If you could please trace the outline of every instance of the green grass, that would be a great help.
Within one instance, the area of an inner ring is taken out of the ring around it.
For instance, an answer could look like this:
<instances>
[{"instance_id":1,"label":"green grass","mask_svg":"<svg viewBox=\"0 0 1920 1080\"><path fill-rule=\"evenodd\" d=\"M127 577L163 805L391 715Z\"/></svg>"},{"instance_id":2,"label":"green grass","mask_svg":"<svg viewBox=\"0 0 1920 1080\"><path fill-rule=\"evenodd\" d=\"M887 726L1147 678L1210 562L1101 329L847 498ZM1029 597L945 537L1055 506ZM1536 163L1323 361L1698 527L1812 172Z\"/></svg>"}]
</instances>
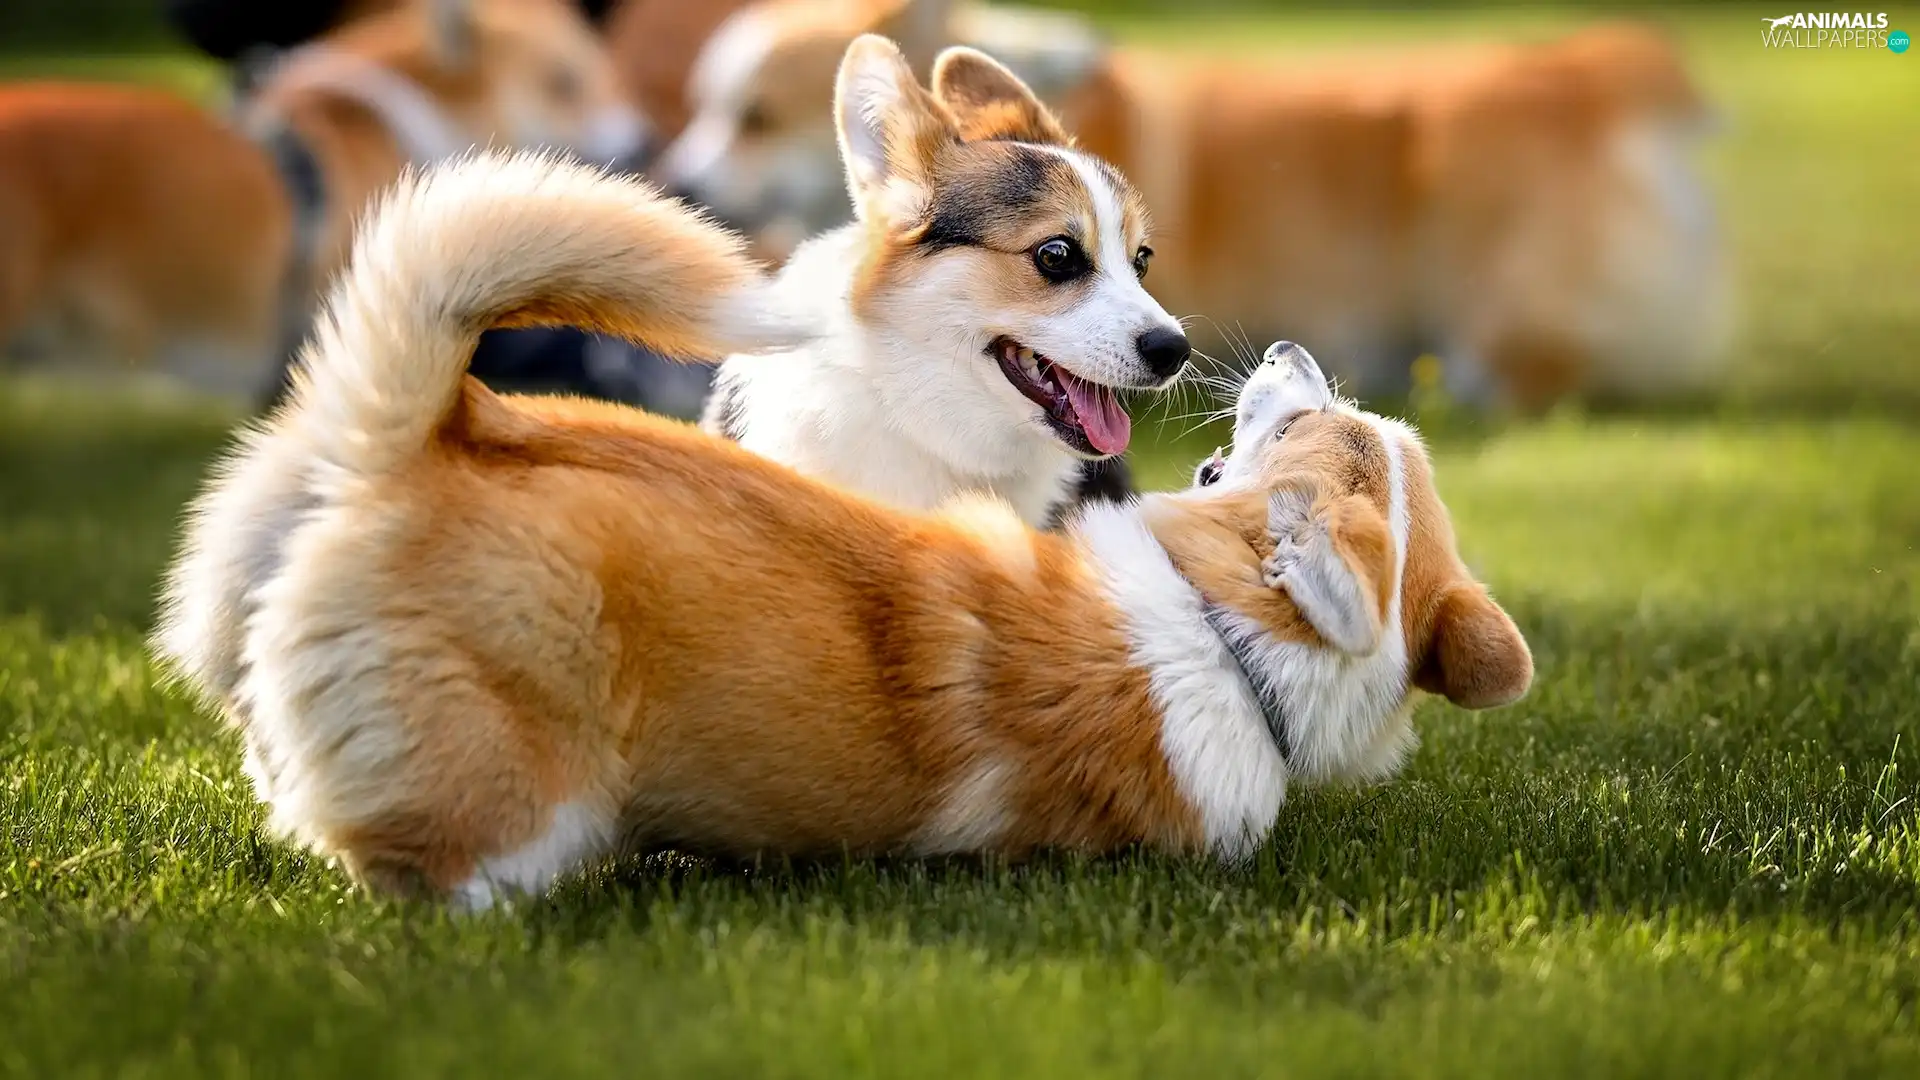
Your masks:
<instances>
[{"instance_id":1,"label":"green grass","mask_svg":"<svg viewBox=\"0 0 1920 1080\"><path fill-rule=\"evenodd\" d=\"M0 52L0 81L50 80L59 81L101 81L134 83L159 86L192 98L211 99L223 89L220 69L211 62L192 54L35 56Z\"/></svg>"},{"instance_id":2,"label":"green grass","mask_svg":"<svg viewBox=\"0 0 1920 1080\"><path fill-rule=\"evenodd\" d=\"M739 869L668 860L610 865L522 910L466 920L367 899L326 866L264 835L230 738L181 698L156 688L141 643L176 516L232 417L191 401L102 396L34 382L0 384L0 1072L30 1076L462 1073L783 1074L1920 1076L1920 496L1920 368L1909 345L1920 325L1909 131L1920 60L1882 55L1786 56L1761 52L1743 11L1689 15L1680 27L1735 123L1714 161L1748 303L1728 402L1700 413L1592 418L1570 413L1524 427L1447 425L1437 465L1467 552L1529 633L1541 676L1524 704L1486 715L1423 707L1424 746L1403 779L1372 791L1311 793L1290 802L1273 843L1243 872L1152 857L1048 859L1027 867L889 863ZM1261 24L1262 40L1285 46L1481 29L1479 17L1372 17ZM1212 432L1164 442L1145 464L1151 481L1174 484Z\"/></svg>"}]
</instances>

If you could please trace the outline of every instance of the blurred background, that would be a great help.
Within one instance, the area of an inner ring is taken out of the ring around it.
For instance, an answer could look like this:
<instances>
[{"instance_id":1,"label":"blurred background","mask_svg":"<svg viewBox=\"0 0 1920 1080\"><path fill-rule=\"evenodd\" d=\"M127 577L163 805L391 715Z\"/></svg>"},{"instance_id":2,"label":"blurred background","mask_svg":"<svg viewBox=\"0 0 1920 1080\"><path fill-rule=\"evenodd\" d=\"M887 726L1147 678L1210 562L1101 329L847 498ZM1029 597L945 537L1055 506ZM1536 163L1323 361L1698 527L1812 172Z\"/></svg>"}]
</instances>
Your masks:
<instances>
[{"instance_id":1,"label":"blurred background","mask_svg":"<svg viewBox=\"0 0 1920 1080\"><path fill-rule=\"evenodd\" d=\"M1226 65L1257 73L1326 72L1330 82L1349 88L1401 81L1391 93L1431 94L1438 81L1423 74L1410 79L1397 61L1369 66L1369 57L1431 57L1437 69L1458 75L1448 56L1466 56L1487 42L1517 43L1542 49L1596 23L1630 22L1654 29L1675 47L1678 69L1697 89L1712 126L1696 144L1649 168L1699 170L1698 205L1669 215L1623 215L1614 227L1654 235L1613 242L1622 250L1667 242L1677 252L1629 272L1652 280L1665 273L1672 278L1633 296L1630 289L1588 310L1573 310L1560 298L1516 297L1513 306L1561 307L1545 316L1476 312L1473 318L1573 322L1648 323L1613 346L1614 353L1641 354L1674 334L1676 320L1702 339L1688 348L1711 357L1646 360L1614 355L1588 341L1578 364L1598 370L1647 368L1614 378L1551 378L1523 412L1570 403L1599 406L1622 396L1638 407L1732 407L1762 410L1868 410L1909 415L1920 405L1920 364L1907 346L1920 319L1912 294L1920 269L1909 200L1920 172L1902 132L1910 128L1902 103L1911 103L1920 87L1915 60L1885 48L1779 48L1762 43L1771 8L1724 4L1622 6L1511 4L1432 4L1406 8L1366 5L1326 6L1246 0L1065 0L1050 6L1073 15L1075 23L1042 22L994 29L983 44L1044 53L1057 41L1089 29L1102 55L1089 62L1074 57L1050 102L1071 95L1072 83L1117 49ZM1596 242L1578 231L1607 216L1594 209L1599 200L1570 195L1529 210L1512 207L1547 187L1569 191L1587 181L1579 166L1551 166L1528 159L1565 152L1556 148L1590 102L1540 106L1541 114L1521 117L1527 102L1538 103L1570 90L1534 75L1491 73L1483 97L1516 96L1521 108L1492 104L1491 122L1471 104L1459 107L1457 125L1483 131L1507 121L1511 133L1472 149L1519 175L1504 186L1468 176L1455 182L1479 187L1453 204L1412 211L1443 219L1436 228L1476 231L1475 241L1527 248L1502 278L1486 258L1422 249L1404 257L1432 265L1409 276L1402 268L1374 279L1362 272L1337 295L1292 296L1293 281L1261 281L1271 266L1234 266L1238 251L1209 255L1218 276L1253 281L1252 297L1244 287L1214 306L1202 288L1176 288L1178 312L1234 328L1257 352L1261 336L1282 331L1331 356L1328 366L1341 369L1352 352L1355 364L1390 370L1359 372L1362 391L1399 397L1433 384L1446 391L1447 351L1459 347L1459 333L1420 334L1421 327L1385 326L1392 316L1350 294L1401 287L1387 277L1467 278L1474 300L1451 295L1410 303L1460 307L1484 303L1484 295L1522 292L1542 276L1567 279L1550 285L1574 291L1593 291L1592 272L1565 268L1585 257L1547 249ZM219 119L243 128L281 166L275 171L294 188L300 187L303 165L286 163L258 118L238 117L234 89L327 30L337 36L347 23L378 17L387 0L327 0L271 5L196 0L70 0L66 3L20 2L0 7L0 81L58 80L65 83L123 83L185 97ZM734 9L750 6L738 0L685 3L674 0L619 0L580 7L607 43L609 62L629 98L661 138L648 149L657 154L700 103L688 99L684 84L710 34ZM622 376L629 358L604 359L597 367L562 350L537 361L514 355L492 361L504 383L558 362L555 383L645 402L630 383L657 378L650 370ZM978 39L959 4L920 4L954 25L928 31L927 17L882 10L899 5L848 0L867 27L897 34L910 25L933 40ZM35 287L0 277L0 336L34 338L29 325L65 299L54 285ZM1209 172L1241 170L1240 187L1261 187L1259 124L1230 116L1218 118L1222 125L1240 124L1219 137L1238 143L1234 154L1192 163ZM1349 306L1351 320L1375 321L1391 343L1347 342L1344 330L1316 335L1316 320L1328 302ZM1281 184L1274 197L1299 205L1281 211L1276 229L1320 213L1329 193ZM1382 158L1326 171L1316 182L1360 188L1380 180L1379 172L1403 164ZM1317 260L1314 277L1338 260L1337 229L1331 226L1275 264ZM305 257L316 279L332 269L326 251L287 252L281 247L270 256L224 252L202 258L268 258L255 277L277 272L289 259ZM35 139L60 140L62 125L57 102L53 121L37 128L12 118L12 126L32 131L1 144L16 160ZM559 124L554 134L503 132L481 116L467 118L474 137L550 143L567 142ZM1181 229L1189 192L1147 192L1166 228ZM1594 91L1630 95L1665 76L1625 64L1608 76L1619 85ZM164 140L159 146L106 154L116 168L140 168L142 152L154 156L150 168L166 170ZM58 342L78 340L74 323L107 322L80 304L63 307ZM699 388L676 388L660 397L663 410L687 414L697 407ZM197 234L239 230L241 218L212 213L208 220L185 222ZM373 59L414 75L404 51L355 45ZM89 213L86 209L21 206L22 195L0 212L22 216ZM300 104L283 97L274 120L284 129L301 130ZM1274 325L1249 325L1248 309L1260 307L1262 295L1273 296ZM1476 353L1498 352L1498 329L1474 328ZM159 195L152 197L178 225L196 209ZM308 95L339 90L340 75L306 79ZM1224 353L1227 347L1203 326L1195 340L1211 354ZM1477 386L1455 393L1477 406L1498 397ZM36 370L67 366L43 344ZM141 349L165 350L149 326L139 336ZM1499 365L1497 359L1477 355L1450 367ZM278 76L284 82L301 83L298 65L284 65ZM69 126L103 126L97 116L81 120L78 112L64 119ZM5 270L15 279L35 274L16 259ZM1521 356L1511 363L1520 368L1560 363ZM230 206L217 185L203 207ZM124 178L121 191L85 196L131 201ZM275 325L279 338L297 338L297 325ZM1702 327L1717 318L1728 324L1720 337ZM338 203L356 193L329 191L318 197ZM1410 363L1428 353L1443 362L1437 367ZM1701 239L1675 237L1706 223ZM83 169L88 165L77 149L68 166ZM326 172L325 161L304 165L305 173ZM329 218L344 213L336 204L316 212ZM180 306L180 298L159 297L153 304ZM1240 231L1258 233L1260 223L1242 221ZM1302 318L1287 319L1289 307L1305 307ZM57 191L44 197L60 203L60 181L50 181ZM160 241L143 236L127 241L133 246ZM109 334L109 345L88 351L113 351L119 343ZM441 92L431 76L421 81L433 93ZM184 139L176 155L196 154ZM1217 118L1202 111L1195 119L1202 125ZM1489 224L1503 209L1513 220ZM1525 372L1509 372L1499 376L1512 383ZM801 100L818 87L796 87ZM1697 258L1696 247L1713 253L1713 259ZM1502 229L1519 236L1486 238ZM1590 326L1571 335L1598 336ZM1041 69L1016 63L1024 75ZM1668 176L1656 182L1696 183ZM16 355L23 351L15 340L7 344ZM996 5L999 10L1020 11L1020 6ZM1172 408L1192 412L1185 400ZM303 248L326 246L326 237ZM769 249L775 258L787 244ZM124 141L109 131L102 139ZM1443 404L1436 395L1424 404ZM527 380L544 386L544 376Z\"/></svg>"},{"instance_id":2,"label":"blurred background","mask_svg":"<svg viewBox=\"0 0 1920 1080\"><path fill-rule=\"evenodd\" d=\"M1670 379L1623 379L1635 405L1736 405L1750 409L1869 409L1906 415L1920 406L1920 365L1905 347L1920 318L1911 296L1920 268L1907 197L1917 180L1902 102L1916 101L1916 61L1883 48L1767 48L1762 41L1768 9L1717 3L1649 6L1541 6L1537 4L1427 4L1413 8L1224 0L1063 0L1052 7L1083 17L1103 48L1140 50L1275 71L1331 69L1333 80L1364 85L1366 56L1436 55L1487 42L1550 42L1600 21L1634 20L1668 37L1717 126L1692 151L1722 268L1689 272L1662 292L1697 286L1688 303L1706 304L1705 274L1721 275L1730 335L1706 347L1714 362ZM226 120L239 70L271 66L272 46L293 46L391 4L336 0L277 6L178 0L75 0L8 4L0 9L0 80L141 85L183 96ZM628 28L613 3L583 6L612 47L609 59L640 111L659 111L654 128L669 135L698 103L659 104L684 82L702 43L740 1L628 0ZM1251 336L1274 328L1246 326L1246 300L1235 298L1214 312L1204 294L1181 293L1179 313L1231 323ZM1576 118L1548 115L1526 119L1509 141L1522 147L1550 145ZM1569 203L1542 210L1558 220L1525 225L1550 244L1582 224ZM1613 399L1622 386L1554 387L1538 405ZM1341 346L1296 324L1287 331L1342 367ZM1029 41L1017 28L997 35L1031 49L1059 36L1057 23L1041 23ZM1635 321L1634 299L1566 316ZM1447 343L1396 330L1402 352L1443 354ZM1256 135L1237 158L1201 161L1205 170L1232 169L1261 155ZM0 334L19 335L24 314L0 300ZM698 388L666 395L665 410L687 413ZM1437 272L1475 275L1487 267L1442 259ZM591 388L596 379L567 367L558 382ZM1513 93L1536 99L1553 94L1512 77ZM1483 193L1484 200L1518 200L1523 185ZM1369 184L1366 162L1333 181ZM237 228L228 220L191 223L204 234ZM1306 214L1319 208L1297 190L1282 190ZM1591 356L1587 363L1632 367L1630 359ZM1474 290L1514 290L1488 276ZM1538 184L1577 183L1542 170ZM1180 209L1155 209L1176 230ZM1378 361L1403 370L1408 357L1393 354ZM871 29L900 30L881 12ZM1646 229L1676 233L1681 224L1656 222ZM1408 388L1384 378L1374 394ZM278 38L247 50L247 35ZM614 380L609 396L637 397ZM1622 71L1619 85L1632 86L1641 73ZM229 56L208 56L209 37ZM1251 138L1244 122L1228 138ZM1702 306L1692 324L1716 317ZM59 299L38 289L42 307ZM967 38L965 27L938 37ZM1333 258L1311 249L1302 258Z\"/></svg>"},{"instance_id":3,"label":"blurred background","mask_svg":"<svg viewBox=\"0 0 1920 1080\"><path fill-rule=\"evenodd\" d=\"M817 206L734 181L763 166L750 141L820 139L828 104L818 77L771 89L792 108L771 118L740 89L693 77L718 30L742 8L819 8L833 46L875 28L921 50L965 39L1005 58L1142 187L1159 224L1151 288L1191 323L1202 369L1230 371L1279 335L1302 341L1357 393L1413 415L1443 447L1472 448L1567 431L1568 483L1588 481L1578 431L1617 431L1606 418L1737 439L1785 416L1905 427L1920 411L1920 256L1911 197L1920 186L1909 112L1920 96L1920 60L1877 40L1805 49L1766 39L1774 11L1746 5L1445 4L1406 8L1219 0L1073 0L1046 7L875 0L686 3L681 0L337 0L269 5L217 0L73 0L0 6L0 338L0 437L7 462L5 555L25 568L0 585L13 610L119 610L141 623L176 511L228 431L272 395L273 371L302 334L313 291L333 269L357 203L404 165L480 141L558 146L663 180L754 235L770 260L846 212L830 151L807 181ZM489 342L475 366L495 384L602 394L687 417L699 412L705 372L564 334ZM1200 383L1137 407L1136 467L1148 487L1184 483L1194 460L1225 438ZM678 135L702 118L731 126L729 152L692 170ZM544 115L508 121L487 95L546 94ZM1577 526L1606 516L1578 498L1547 516ZM195 319L230 337L216 349ZM608 122L626 108L645 128Z\"/></svg>"}]
</instances>

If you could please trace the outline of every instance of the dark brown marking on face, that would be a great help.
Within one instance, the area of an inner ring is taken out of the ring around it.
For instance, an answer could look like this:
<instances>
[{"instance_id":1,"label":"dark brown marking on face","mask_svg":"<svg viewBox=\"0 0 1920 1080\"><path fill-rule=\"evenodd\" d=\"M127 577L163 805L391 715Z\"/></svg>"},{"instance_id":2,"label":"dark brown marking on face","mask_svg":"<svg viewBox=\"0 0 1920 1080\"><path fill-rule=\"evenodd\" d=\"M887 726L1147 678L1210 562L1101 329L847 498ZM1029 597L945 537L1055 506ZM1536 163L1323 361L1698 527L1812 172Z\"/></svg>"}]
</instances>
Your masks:
<instances>
[{"instance_id":1,"label":"dark brown marking on face","mask_svg":"<svg viewBox=\"0 0 1920 1080\"><path fill-rule=\"evenodd\" d=\"M1058 156L1032 146L1017 143L977 144L956 146L936 170L933 197L928 201L928 215L915 240L919 248L934 252L960 246L985 247L1003 251L1022 250L1041 237L1029 236L1036 228L1053 234L1077 235L1079 210L1090 215L1090 205L1072 166Z\"/></svg>"}]
</instances>

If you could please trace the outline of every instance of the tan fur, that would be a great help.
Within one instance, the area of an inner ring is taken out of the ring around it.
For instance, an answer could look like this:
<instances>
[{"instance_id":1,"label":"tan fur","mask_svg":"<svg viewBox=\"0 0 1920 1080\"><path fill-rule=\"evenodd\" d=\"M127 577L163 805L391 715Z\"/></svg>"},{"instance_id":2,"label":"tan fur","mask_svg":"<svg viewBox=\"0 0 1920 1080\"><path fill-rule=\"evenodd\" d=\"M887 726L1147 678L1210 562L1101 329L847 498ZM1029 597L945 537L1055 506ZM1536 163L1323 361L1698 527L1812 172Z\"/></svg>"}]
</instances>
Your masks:
<instances>
[{"instance_id":1,"label":"tan fur","mask_svg":"<svg viewBox=\"0 0 1920 1080\"><path fill-rule=\"evenodd\" d=\"M224 708L261 759L256 778L280 825L340 858L357 877L384 891L473 899L491 875L534 886L616 841L729 853L993 851L1017 855L1045 845L1101 850L1136 842L1189 851L1203 843L1200 818L1171 775L1150 674L1132 662L1126 620L1078 535L1033 534L999 503L967 499L942 514L915 517L831 488L685 426L605 403L497 397L460 372L476 334L506 312L525 322L564 317L652 342L714 349L805 333L789 316L755 311L770 295L734 241L638 186L568 166L488 157L405 183L370 219L291 403L252 438L199 503L170 582L159 646L176 670ZM1151 496L1155 530L1184 551L1180 536L1235 535L1240 551L1192 570L1203 590L1221 574L1258 573L1262 543L1240 493ZM1275 445L1258 485L1269 493L1306 480L1368 500L1380 446L1332 437ZM1474 690L1512 682L1515 638L1417 643ZM1426 532L1436 567L1417 603L1470 583L1443 533ZM292 451L302 518L285 536L249 532L286 512L285 471L255 471ZM545 877L510 869L568 822L586 822ZM1243 610L1275 633L1296 633L1275 593ZM1418 624L1430 638L1460 625L1445 618ZM1347 549L1378 571L1364 537ZM1445 518L1429 487L1423 512Z\"/></svg>"},{"instance_id":2,"label":"tan fur","mask_svg":"<svg viewBox=\"0 0 1920 1080\"><path fill-rule=\"evenodd\" d=\"M1629 393L1696 378L1696 345L1657 341L1667 328L1632 301L1610 297L1609 261L1647 230L1676 231L1648 208L1642 177L1621 173L1612 139L1635 126L1696 124L1704 109L1670 43L1638 28L1601 26L1544 45L1438 49L1384 60L1308 64L1180 62L1146 51L1117 51L1109 67L1061 104L1067 124L1090 150L1129 171L1162 222L1157 292L1175 310L1203 315L1258 339L1285 332L1347 359L1348 370L1368 385L1393 385L1389 349L1412 339L1488 369L1504 398L1528 410L1595 388ZM1644 352L1673 347L1684 357L1664 371L1638 370L1626 346L1586 329L1595 318L1629 325L1645 319L1657 339L1637 343ZM1712 321L1705 282L1686 282L1703 293L1699 322Z\"/></svg>"},{"instance_id":3,"label":"tan fur","mask_svg":"<svg viewBox=\"0 0 1920 1080\"><path fill-rule=\"evenodd\" d=\"M279 283L291 248L291 209L272 166L248 141L193 106L160 91L109 86L22 84L0 88L0 346L19 334L52 331L61 335L53 344L64 364L82 359L144 361L162 342L184 336L241 348L270 342L277 328Z\"/></svg>"},{"instance_id":4,"label":"tan fur","mask_svg":"<svg viewBox=\"0 0 1920 1080\"><path fill-rule=\"evenodd\" d=\"M1026 86L1004 68L986 61L979 53L963 52L944 52L933 69L932 84L936 97L959 117L963 140L1008 140L1065 146L1071 139L1055 117Z\"/></svg>"},{"instance_id":5,"label":"tan fur","mask_svg":"<svg viewBox=\"0 0 1920 1080\"><path fill-rule=\"evenodd\" d=\"M1398 573L1388 528L1389 461L1369 426L1354 417L1331 413L1302 416L1289 431L1285 442L1284 467L1271 470L1278 486L1303 495L1313 519L1327 523L1338 552L1368 592L1377 621L1385 621L1390 584ZM1284 593L1269 589L1262 580L1263 563L1274 552L1266 491L1249 491L1221 500L1222 514L1204 519L1179 517L1153 521L1154 531L1183 573L1207 595L1258 616L1282 640L1309 642L1318 637ZM1414 569L1414 563L1451 548L1452 536L1428 531L1409 545L1408 595L1426 595L1440 578L1465 577L1465 570L1457 565ZM1430 639L1431 626L1415 622L1404 628L1415 645ZM1410 506L1431 513L1438 504L1431 491L1409 500Z\"/></svg>"},{"instance_id":6,"label":"tan fur","mask_svg":"<svg viewBox=\"0 0 1920 1080\"><path fill-rule=\"evenodd\" d=\"M574 135L583 119L621 101L610 64L578 11L558 0L415 0L369 5L315 43L322 52L272 75L240 119L254 129L290 128L319 161L327 215L312 263L296 266L295 216L282 177L262 149L220 120L158 91L79 85L14 86L0 90L0 150L0 199L0 347L19 335L51 337L49 353L65 366L94 356L161 368L225 393L257 393L287 339L304 329L305 289L316 288L337 268L362 205L409 163L407 150L368 106L340 92L333 76L369 64L406 77L442 111L463 143L525 144L509 113L537 116L557 141ZM564 82L565 101L552 100L555 81Z\"/></svg>"},{"instance_id":7,"label":"tan fur","mask_svg":"<svg viewBox=\"0 0 1920 1080\"><path fill-rule=\"evenodd\" d=\"M1533 410L1571 393L1632 394L1695 385L1711 374L1726 324L1715 238L1700 213L1670 204L1658 171L1685 169L1686 130L1701 123L1706 110L1671 42L1639 26L1606 24L1538 45L1446 45L1379 56L1312 60L1227 58L1146 47L1113 48L1089 75L1048 97L1082 149L1114 164L1137 185L1159 226L1152 291L1170 310L1190 316L1201 348L1224 357L1228 338L1308 340L1362 390L1396 390L1406 382L1410 343L1454 359L1453 389L1480 404L1502 401ZM806 35L783 29L822 9L819 0L767 0L757 9L780 42L754 77L752 98L783 103L734 153L742 169L759 168L753 148L825 119L804 106L826 100L833 43L878 26L812 22ZM959 37L966 5L901 0L928 9L903 47L924 54ZM970 135L1058 139L1003 103L977 115ZM1645 142L1635 163L1625 146Z\"/></svg>"}]
</instances>

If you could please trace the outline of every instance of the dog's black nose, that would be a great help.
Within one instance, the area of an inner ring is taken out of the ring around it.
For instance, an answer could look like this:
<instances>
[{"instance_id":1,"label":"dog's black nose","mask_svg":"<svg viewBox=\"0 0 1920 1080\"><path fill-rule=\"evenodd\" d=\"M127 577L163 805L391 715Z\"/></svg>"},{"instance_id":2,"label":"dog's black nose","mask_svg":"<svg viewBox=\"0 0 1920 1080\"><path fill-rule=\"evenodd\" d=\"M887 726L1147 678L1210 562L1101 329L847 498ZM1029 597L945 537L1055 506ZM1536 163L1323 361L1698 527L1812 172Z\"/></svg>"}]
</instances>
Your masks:
<instances>
[{"instance_id":1,"label":"dog's black nose","mask_svg":"<svg viewBox=\"0 0 1920 1080\"><path fill-rule=\"evenodd\" d=\"M1141 359L1153 374L1161 379L1167 379L1178 373L1188 360L1191 350L1187 337L1177 329L1166 327L1157 327L1141 334L1137 339L1136 344Z\"/></svg>"}]
</instances>

